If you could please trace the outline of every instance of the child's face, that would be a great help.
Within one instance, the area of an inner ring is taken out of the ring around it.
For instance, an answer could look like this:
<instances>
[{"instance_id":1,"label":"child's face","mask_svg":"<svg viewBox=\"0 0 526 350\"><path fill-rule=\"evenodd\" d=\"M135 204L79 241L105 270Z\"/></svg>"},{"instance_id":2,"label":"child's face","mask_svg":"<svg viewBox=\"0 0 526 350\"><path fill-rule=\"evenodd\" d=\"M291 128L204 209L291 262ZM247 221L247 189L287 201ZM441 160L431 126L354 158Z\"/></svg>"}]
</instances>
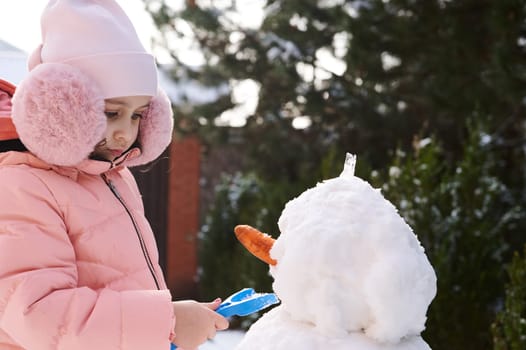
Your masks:
<instances>
[{"instance_id":1,"label":"child's face","mask_svg":"<svg viewBox=\"0 0 526 350\"><path fill-rule=\"evenodd\" d=\"M105 113L107 117L107 128L105 133L105 137L96 147L90 157L92 158L113 161L131 147L136 140L138 135L140 120L148 108L151 98L150 96L127 96L108 99L105 100Z\"/></svg>"}]
</instances>

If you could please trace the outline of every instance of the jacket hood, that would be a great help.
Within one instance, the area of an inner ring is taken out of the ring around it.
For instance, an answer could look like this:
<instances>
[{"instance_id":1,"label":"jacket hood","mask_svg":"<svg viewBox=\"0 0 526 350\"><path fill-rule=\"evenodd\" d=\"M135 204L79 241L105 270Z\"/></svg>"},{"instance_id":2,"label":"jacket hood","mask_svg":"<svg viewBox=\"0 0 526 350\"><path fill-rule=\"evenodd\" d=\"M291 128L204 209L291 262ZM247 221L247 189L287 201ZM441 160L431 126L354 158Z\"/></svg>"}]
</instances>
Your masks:
<instances>
[{"instance_id":1,"label":"jacket hood","mask_svg":"<svg viewBox=\"0 0 526 350\"><path fill-rule=\"evenodd\" d=\"M12 97L15 91L15 86L7 81L0 79L0 141L6 140L17 139L18 135L14 126L11 119L11 115L12 103L11 104Z\"/></svg>"},{"instance_id":2,"label":"jacket hood","mask_svg":"<svg viewBox=\"0 0 526 350\"><path fill-rule=\"evenodd\" d=\"M75 166L86 160L97 144L103 139L106 128L106 117L104 113L104 94L95 81L76 67L61 63L43 63L34 68L17 88L12 100L12 120L21 141L32 153L48 164L68 167ZM135 157L129 157L125 162L126 167L146 164L156 159L170 143L173 129L173 115L169 99L162 90L158 89L157 95L152 98L147 114L141 119L138 140L142 151Z\"/></svg>"}]
</instances>

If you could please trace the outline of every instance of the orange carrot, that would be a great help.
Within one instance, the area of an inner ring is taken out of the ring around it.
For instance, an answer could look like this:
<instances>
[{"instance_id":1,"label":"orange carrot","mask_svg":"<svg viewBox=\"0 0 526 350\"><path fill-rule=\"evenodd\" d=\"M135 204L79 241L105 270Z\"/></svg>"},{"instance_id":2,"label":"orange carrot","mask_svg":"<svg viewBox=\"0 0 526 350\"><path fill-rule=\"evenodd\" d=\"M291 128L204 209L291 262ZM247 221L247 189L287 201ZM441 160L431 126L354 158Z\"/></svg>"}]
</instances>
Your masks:
<instances>
[{"instance_id":1,"label":"orange carrot","mask_svg":"<svg viewBox=\"0 0 526 350\"><path fill-rule=\"evenodd\" d=\"M276 265L277 261L270 257L270 251L275 241L272 237L248 225L237 225L234 230L236 236L242 245L251 253L258 258L270 265Z\"/></svg>"}]
</instances>

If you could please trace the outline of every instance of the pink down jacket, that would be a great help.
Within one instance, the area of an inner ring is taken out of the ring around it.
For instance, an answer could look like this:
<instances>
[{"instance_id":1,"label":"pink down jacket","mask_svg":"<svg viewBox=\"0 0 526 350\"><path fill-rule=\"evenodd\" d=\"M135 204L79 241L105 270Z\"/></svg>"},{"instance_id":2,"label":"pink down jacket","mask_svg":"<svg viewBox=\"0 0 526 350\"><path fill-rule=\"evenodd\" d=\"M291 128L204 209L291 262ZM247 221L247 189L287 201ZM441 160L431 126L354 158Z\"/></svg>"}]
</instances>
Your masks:
<instances>
[{"instance_id":1,"label":"pink down jacket","mask_svg":"<svg viewBox=\"0 0 526 350\"><path fill-rule=\"evenodd\" d=\"M128 169L120 165L111 169L108 162L86 160L73 167L49 165L30 153L13 151L0 154L0 349L93 350L115 349L138 350L168 350L170 336L175 322L170 293L167 289L158 262L157 247L150 227L143 214L143 206L136 183Z\"/></svg>"}]
</instances>

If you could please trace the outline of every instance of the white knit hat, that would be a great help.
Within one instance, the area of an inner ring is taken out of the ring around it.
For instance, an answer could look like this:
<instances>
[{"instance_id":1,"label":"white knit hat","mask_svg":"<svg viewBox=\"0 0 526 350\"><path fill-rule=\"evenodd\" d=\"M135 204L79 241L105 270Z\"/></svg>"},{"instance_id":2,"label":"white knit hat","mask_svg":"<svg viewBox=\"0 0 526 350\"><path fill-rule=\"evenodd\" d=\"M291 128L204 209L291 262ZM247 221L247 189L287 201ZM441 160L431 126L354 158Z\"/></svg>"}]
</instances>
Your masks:
<instances>
[{"instance_id":1,"label":"white knit hat","mask_svg":"<svg viewBox=\"0 0 526 350\"><path fill-rule=\"evenodd\" d=\"M98 83L104 98L144 95L149 96L155 96L157 92L157 72L154 57L146 52L140 41L133 25L125 13L114 0L50 0L41 17L42 44L31 56L29 62L29 70L34 69L39 63L64 63L78 68Z\"/></svg>"}]
</instances>

